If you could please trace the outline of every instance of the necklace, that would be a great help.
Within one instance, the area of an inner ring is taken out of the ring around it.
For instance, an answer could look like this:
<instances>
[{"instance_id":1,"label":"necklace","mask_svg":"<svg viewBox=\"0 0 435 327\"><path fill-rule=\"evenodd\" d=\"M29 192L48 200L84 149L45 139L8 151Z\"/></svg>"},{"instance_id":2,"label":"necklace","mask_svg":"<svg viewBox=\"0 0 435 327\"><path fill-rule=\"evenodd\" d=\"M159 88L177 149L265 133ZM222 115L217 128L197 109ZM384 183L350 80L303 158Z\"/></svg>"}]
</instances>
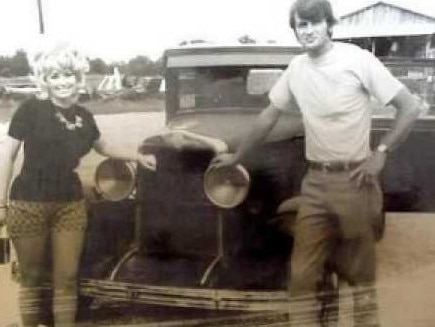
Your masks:
<instances>
[{"instance_id":1,"label":"necklace","mask_svg":"<svg viewBox=\"0 0 435 327\"><path fill-rule=\"evenodd\" d=\"M67 130L73 131L77 129L78 128L82 128L83 126L83 120L80 116L76 115L75 114L74 121L75 122L72 122L68 121L65 117L60 111L56 111L55 116L58 118L59 122L63 124Z\"/></svg>"}]
</instances>

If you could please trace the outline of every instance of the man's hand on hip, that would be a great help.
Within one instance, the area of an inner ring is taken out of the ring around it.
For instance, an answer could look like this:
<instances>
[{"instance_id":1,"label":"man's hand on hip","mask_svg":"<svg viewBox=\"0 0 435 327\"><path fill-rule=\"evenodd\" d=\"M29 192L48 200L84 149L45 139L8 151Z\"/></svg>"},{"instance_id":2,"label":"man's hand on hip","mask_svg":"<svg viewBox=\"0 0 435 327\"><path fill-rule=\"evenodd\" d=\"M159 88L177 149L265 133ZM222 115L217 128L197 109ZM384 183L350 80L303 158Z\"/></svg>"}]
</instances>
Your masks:
<instances>
[{"instance_id":1,"label":"man's hand on hip","mask_svg":"<svg viewBox=\"0 0 435 327\"><path fill-rule=\"evenodd\" d=\"M359 187L366 183L366 184L370 184L374 183L377 179L383 168L385 164L386 156L386 152L374 151L358 168L353 171L351 175L351 179L354 179Z\"/></svg>"}]
</instances>

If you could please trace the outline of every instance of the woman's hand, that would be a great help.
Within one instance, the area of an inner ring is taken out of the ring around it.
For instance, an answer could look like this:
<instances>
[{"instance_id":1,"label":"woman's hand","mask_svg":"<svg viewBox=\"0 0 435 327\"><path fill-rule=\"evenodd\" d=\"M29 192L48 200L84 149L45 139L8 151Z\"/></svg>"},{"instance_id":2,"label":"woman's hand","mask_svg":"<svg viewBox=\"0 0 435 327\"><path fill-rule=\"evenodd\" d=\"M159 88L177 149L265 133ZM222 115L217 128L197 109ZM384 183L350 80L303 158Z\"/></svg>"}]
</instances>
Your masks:
<instances>
[{"instance_id":1,"label":"woman's hand","mask_svg":"<svg viewBox=\"0 0 435 327\"><path fill-rule=\"evenodd\" d=\"M351 179L355 179L359 188L365 183L370 184L374 183L377 179L383 168L385 164L386 156L386 152L374 151L358 168L353 171L351 175Z\"/></svg>"},{"instance_id":2,"label":"woman's hand","mask_svg":"<svg viewBox=\"0 0 435 327\"><path fill-rule=\"evenodd\" d=\"M222 153L220 154L219 154L213 158L210 165L214 167L236 166L238 163L238 161L234 153Z\"/></svg>"},{"instance_id":3,"label":"woman's hand","mask_svg":"<svg viewBox=\"0 0 435 327\"><path fill-rule=\"evenodd\" d=\"M150 170L155 171L156 171L157 165L157 161L155 155L149 154L140 154L139 152L137 159L138 163L143 167Z\"/></svg>"}]
</instances>

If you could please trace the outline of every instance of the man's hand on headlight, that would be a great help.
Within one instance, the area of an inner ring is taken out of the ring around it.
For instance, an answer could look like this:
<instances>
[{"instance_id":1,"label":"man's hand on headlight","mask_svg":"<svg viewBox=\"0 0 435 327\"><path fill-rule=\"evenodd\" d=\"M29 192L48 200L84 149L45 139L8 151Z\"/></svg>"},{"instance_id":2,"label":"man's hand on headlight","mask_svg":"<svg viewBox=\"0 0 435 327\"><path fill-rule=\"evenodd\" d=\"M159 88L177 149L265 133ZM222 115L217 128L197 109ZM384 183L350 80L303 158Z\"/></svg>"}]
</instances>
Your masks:
<instances>
[{"instance_id":1,"label":"man's hand on headlight","mask_svg":"<svg viewBox=\"0 0 435 327\"><path fill-rule=\"evenodd\" d=\"M137 159L139 164L143 167L150 170L155 171L156 171L157 165L157 161L155 156L151 154L138 154L138 158Z\"/></svg>"}]
</instances>

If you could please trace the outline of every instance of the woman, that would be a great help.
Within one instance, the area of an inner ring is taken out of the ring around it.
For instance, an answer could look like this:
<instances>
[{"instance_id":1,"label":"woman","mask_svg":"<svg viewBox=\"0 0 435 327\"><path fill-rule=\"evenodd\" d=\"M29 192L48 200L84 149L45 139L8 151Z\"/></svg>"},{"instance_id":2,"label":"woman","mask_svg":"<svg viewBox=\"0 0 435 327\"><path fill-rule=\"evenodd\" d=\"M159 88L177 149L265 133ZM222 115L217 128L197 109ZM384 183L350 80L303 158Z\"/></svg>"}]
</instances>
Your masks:
<instances>
[{"instance_id":1,"label":"woman","mask_svg":"<svg viewBox=\"0 0 435 327\"><path fill-rule=\"evenodd\" d=\"M80 88L84 83L84 74L88 69L88 62L80 53L67 46L60 46L39 55L33 63L34 76L40 85L42 91L39 97L26 101L18 108L11 121L4 150L3 165L0 170L0 221L6 217L8 231L16 250L21 273L20 310L24 326L37 326L41 323L42 309L46 293L52 294L54 326L74 326L77 303L77 288L76 283L78 267L87 223L87 217L83 197L81 183L75 170L78 166L81 158L93 148L101 154L121 159L136 160L137 158L122 154L111 148L101 135L91 113L77 103ZM9 192L9 187L14 163L22 143L24 148L24 159L20 174L15 178ZM46 257L51 258L51 289L47 287L44 272L47 266ZM47 248L51 251L47 256Z\"/></svg>"}]
</instances>

